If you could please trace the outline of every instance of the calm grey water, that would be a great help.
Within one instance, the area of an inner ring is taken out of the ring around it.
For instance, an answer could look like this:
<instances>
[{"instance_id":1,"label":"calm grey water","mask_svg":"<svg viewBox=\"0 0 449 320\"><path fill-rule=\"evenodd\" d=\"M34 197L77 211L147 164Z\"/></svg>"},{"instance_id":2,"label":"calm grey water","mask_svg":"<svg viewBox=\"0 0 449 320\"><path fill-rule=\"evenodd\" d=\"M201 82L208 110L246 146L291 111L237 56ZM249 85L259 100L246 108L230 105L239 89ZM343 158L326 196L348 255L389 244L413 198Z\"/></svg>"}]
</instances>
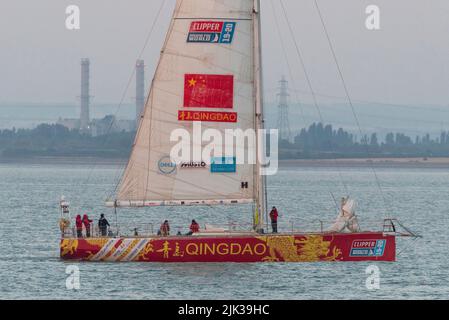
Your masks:
<instances>
[{"instance_id":1,"label":"calm grey water","mask_svg":"<svg viewBox=\"0 0 449 320\"><path fill-rule=\"evenodd\" d=\"M403 239L398 246L402 251L396 263L376 263L381 272L381 289L372 291L366 288L366 269L371 263L247 264L143 264L79 263L81 287L79 291L66 290L66 267L71 264L58 260L58 199L63 194L71 201L73 211L93 213L95 218L103 211L113 221L113 214L102 206L104 198L112 191L120 170L115 166L69 165L0 165L0 249L0 298L5 299L251 299L273 298L284 299L413 299L449 299L449 257L448 253L449 235L449 171L441 169L377 169L382 188L382 195L377 187L371 169L302 168L283 170L276 176L269 179L269 203L278 206L285 228L290 220L315 219L332 220L335 216L334 204L330 192L338 196L348 193L359 200L359 214L362 220L382 219L389 212L415 231L422 234L424 238L414 243ZM169 218L173 225L187 225L193 216L201 222L226 223L230 220L244 222L252 221L245 208L211 208L162 208L119 212L119 222L133 224L153 222L159 224L162 219Z\"/></svg>"}]
</instances>

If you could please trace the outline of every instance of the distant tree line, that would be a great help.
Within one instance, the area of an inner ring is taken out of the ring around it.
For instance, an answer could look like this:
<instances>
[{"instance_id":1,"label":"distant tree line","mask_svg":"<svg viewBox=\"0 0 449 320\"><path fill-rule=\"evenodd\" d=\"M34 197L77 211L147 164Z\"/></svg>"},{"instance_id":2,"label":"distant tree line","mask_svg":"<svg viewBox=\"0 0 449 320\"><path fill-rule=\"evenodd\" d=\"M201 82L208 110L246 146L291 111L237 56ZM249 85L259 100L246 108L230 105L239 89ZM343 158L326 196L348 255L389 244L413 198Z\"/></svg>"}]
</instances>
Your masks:
<instances>
[{"instance_id":1,"label":"distant tree line","mask_svg":"<svg viewBox=\"0 0 449 320\"><path fill-rule=\"evenodd\" d=\"M59 157L57 156L72 157L101 157L124 158L129 156L135 133L125 132L113 133L103 136L93 137L78 130L70 130L64 126L55 124L42 124L33 129L24 129L0 130L0 156L5 157L21 157L42 156Z\"/></svg>"},{"instance_id":2,"label":"distant tree line","mask_svg":"<svg viewBox=\"0 0 449 320\"><path fill-rule=\"evenodd\" d=\"M280 149L281 158L295 159L296 158L304 159L317 158L345 158L378 157L444 157L449 156L449 132L442 132L439 138L432 139L429 134L422 136L410 137L402 133L388 133L383 141L378 137L378 134L365 135L359 138L341 128L335 129L330 125L324 125L321 123L315 123L304 129L294 138L293 144L287 141L281 141L280 145Z\"/></svg>"},{"instance_id":3,"label":"distant tree line","mask_svg":"<svg viewBox=\"0 0 449 320\"><path fill-rule=\"evenodd\" d=\"M429 134L412 138L402 133L389 133L381 140L376 133L363 136L359 138L341 128L335 129L330 125L324 125L320 123L315 123L304 129L295 137L294 142L280 141L280 159L321 159L344 158L389 157L449 157L449 132L442 132L439 138L431 138ZM134 140L135 132L118 132L96 137L83 133L78 130L71 130L61 125L42 124L33 129L24 129L0 130L0 157L31 157L35 156L50 157L95 157L128 158Z\"/></svg>"}]
</instances>

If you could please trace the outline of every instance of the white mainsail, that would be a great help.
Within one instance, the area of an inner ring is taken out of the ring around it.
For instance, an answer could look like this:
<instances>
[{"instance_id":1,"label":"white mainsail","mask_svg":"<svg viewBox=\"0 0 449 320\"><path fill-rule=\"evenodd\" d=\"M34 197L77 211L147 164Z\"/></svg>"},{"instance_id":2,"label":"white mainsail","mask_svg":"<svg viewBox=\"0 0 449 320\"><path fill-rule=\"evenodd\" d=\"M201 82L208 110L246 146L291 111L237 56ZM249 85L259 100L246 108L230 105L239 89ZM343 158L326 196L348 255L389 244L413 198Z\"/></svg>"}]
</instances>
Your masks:
<instances>
[{"instance_id":1,"label":"white mainsail","mask_svg":"<svg viewBox=\"0 0 449 320\"><path fill-rule=\"evenodd\" d=\"M202 128L218 129L225 136L224 129L261 129L262 122L260 58L258 1L250 0L178 0L140 124L129 162L121 181L113 205L117 207L129 207L169 205L221 204L261 202L263 195L262 180L259 175L259 164L236 164L233 158L213 158L210 165L200 161L173 163L169 156L176 142L170 142L171 133L177 129L185 129L192 135L194 121L201 121ZM255 212L264 212L260 204Z\"/></svg>"}]
</instances>

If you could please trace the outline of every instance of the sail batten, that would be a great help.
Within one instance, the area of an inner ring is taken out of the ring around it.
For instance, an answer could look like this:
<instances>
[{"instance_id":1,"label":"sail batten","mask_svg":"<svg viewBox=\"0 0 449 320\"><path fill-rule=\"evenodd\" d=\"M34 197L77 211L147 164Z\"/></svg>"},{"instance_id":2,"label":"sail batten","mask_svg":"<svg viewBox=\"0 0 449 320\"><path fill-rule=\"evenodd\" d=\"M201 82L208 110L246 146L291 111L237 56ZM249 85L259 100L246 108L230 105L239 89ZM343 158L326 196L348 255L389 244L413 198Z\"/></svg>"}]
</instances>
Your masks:
<instances>
[{"instance_id":1,"label":"sail batten","mask_svg":"<svg viewBox=\"0 0 449 320\"><path fill-rule=\"evenodd\" d=\"M254 176L259 172L255 164L237 164L235 157L211 154L201 161L174 162L169 155L176 143L169 140L175 130L182 129L193 135L194 124L200 121L203 129L216 129L225 140L227 129L239 130L258 129L256 113L257 104L256 97L255 59L254 0L178 0L145 107L129 162L119 185L115 201L108 203L120 207L138 207L145 206L255 203L259 194L258 178ZM244 146L246 152L256 154L256 146ZM210 141L201 142L202 149L209 145ZM216 146L224 145L217 141ZM191 148L198 146L192 143Z\"/></svg>"}]
</instances>

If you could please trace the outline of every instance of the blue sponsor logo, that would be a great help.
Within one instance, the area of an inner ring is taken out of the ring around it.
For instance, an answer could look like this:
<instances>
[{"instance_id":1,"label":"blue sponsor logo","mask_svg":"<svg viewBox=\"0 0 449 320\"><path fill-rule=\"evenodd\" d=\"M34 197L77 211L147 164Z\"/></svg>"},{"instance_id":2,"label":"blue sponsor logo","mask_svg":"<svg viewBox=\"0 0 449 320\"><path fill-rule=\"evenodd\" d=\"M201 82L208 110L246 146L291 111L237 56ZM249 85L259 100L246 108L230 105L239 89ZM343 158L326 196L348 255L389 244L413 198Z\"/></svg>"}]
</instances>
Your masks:
<instances>
[{"instance_id":1,"label":"blue sponsor logo","mask_svg":"<svg viewBox=\"0 0 449 320\"><path fill-rule=\"evenodd\" d=\"M211 159L211 172L214 173L236 173L237 169L236 162L236 157L216 157Z\"/></svg>"},{"instance_id":2,"label":"blue sponsor logo","mask_svg":"<svg viewBox=\"0 0 449 320\"><path fill-rule=\"evenodd\" d=\"M168 175L173 173L176 171L177 167L176 163L172 162L170 156L166 156L162 158L161 158L158 163L159 172L163 174Z\"/></svg>"},{"instance_id":3,"label":"blue sponsor logo","mask_svg":"<svg viewBox=\"0 0 449 320\"><path fill-rule=\"evenodd\" d=\"M223 30L220 37L219 43L232 43L234 35L236 24L235 22L225 22L224 25Z\"/></svg>"}]
</instances>

